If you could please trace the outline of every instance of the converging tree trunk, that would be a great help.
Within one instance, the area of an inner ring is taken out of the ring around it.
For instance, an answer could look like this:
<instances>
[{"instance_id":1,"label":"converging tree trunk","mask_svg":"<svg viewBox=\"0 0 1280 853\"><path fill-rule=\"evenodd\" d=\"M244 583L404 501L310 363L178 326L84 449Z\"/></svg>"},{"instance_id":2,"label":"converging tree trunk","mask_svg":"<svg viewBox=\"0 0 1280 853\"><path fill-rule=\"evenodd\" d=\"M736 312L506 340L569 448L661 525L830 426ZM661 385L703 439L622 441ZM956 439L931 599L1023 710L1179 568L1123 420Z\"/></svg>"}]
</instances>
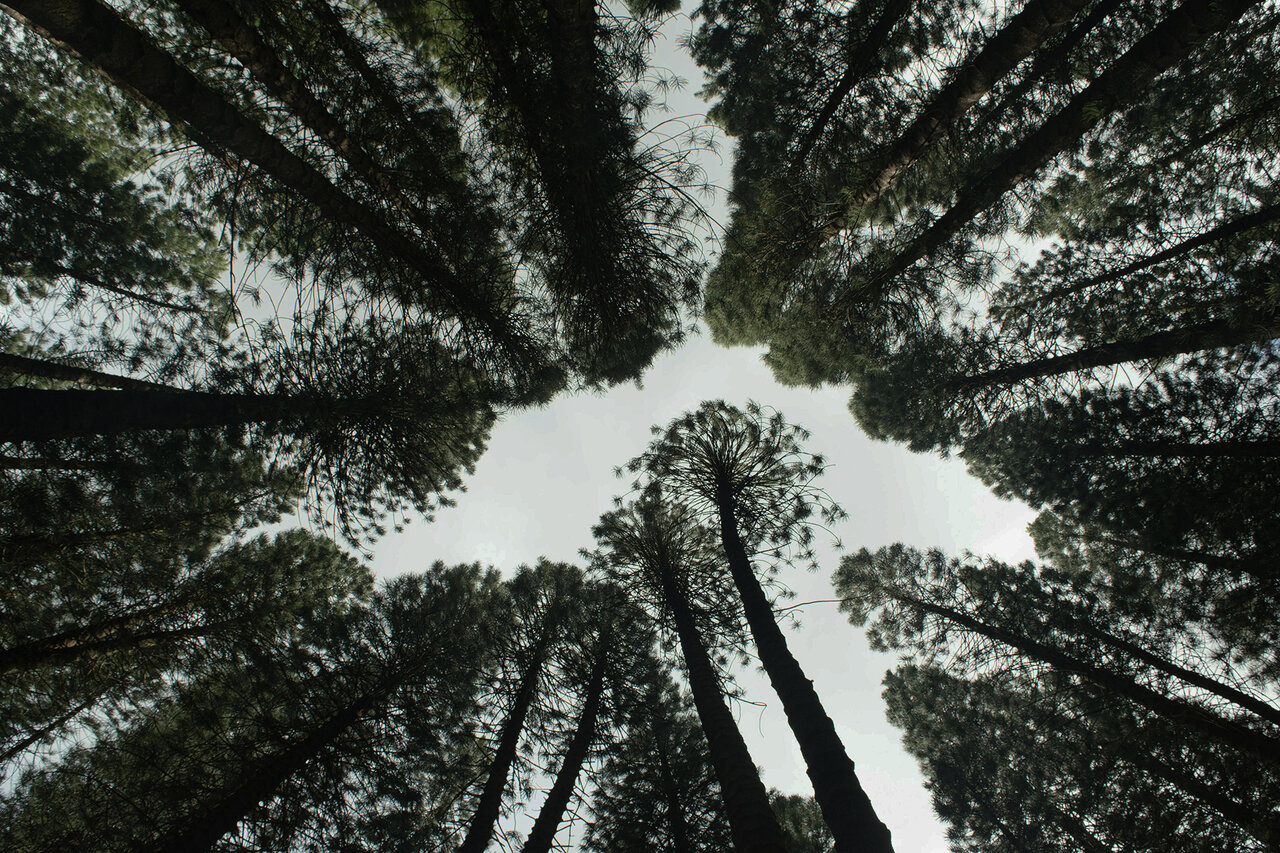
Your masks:
<instances>
[{"instance_id":1,"label":"converging tree trunk","mask_svg":"<svg viewBox=\"0 0 1280 853\"><path fill-rule=\"evenodd\" d=\"M687 670L690 687L723 795L735 850L741 853L783 853L786 849L784 836L771 809L767 793L743 738L723 697L720 683L703 643L687 600L679 589L671 565L658 566L664 599L670 608Z\"/></svg>"},{"instance_id":2,"label":"converging tree trunk","mask_svg":"<svg viewBox=\"0 0 1280 853\"><path fill-rule=\"evenodd\" d=\"M836 850L842 853L892 853L890 831L879 818L856 776L854 767L812 684L790 651L770 605L756 577L738 531L730 494L727 489L721 489L718 500L722 543L762 665L782 703L790 726L800 747L822 814L835 840Z\"/></svg>"}]
</instances>

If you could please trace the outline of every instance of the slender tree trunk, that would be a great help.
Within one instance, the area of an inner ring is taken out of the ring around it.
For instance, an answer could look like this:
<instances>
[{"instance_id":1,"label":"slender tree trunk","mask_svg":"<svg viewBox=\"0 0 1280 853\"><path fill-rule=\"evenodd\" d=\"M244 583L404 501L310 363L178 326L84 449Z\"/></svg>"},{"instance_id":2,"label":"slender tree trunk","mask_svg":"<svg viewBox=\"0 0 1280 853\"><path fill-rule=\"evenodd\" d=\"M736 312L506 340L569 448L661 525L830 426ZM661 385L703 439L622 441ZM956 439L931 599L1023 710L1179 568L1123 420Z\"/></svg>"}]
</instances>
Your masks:
<instances>
[{"instance_id":1,"label":"slender tree trunk","mask_svg":"<svg viewBox=\"0 0 1280 853\"><path fill-rule=\"evenodd\" d=\"M1081 848L1086 853L1114 853L1114 847L1099 840L1084 824L1078 816L1069 813L1059 807L1050 800L1046 804L1054 822L1072 838Z\"/></svg>"},{"instance_id":2,"label":"slender tree trunk","mask_svg":"<svg viewBox=\"0 0 1280 853\"><path fill-rule=\"evenodd\" d=\"M1182 354L1268 341L1280 336L1280 325L1275 317L1268 317L1249 324L1228 320L1216 320L1154 333L1144 337L1088 346L1074 352L1017 363L944 382L948 390L959 391L995 385L1008 385L1031 379L1042 378L1100 367L1169 357Z\"/></svg>"},{"instance_id":3,"label":"slender tree trunk","mask_svg":"<svg viewBox=\"0 0 1280 853\"><path fill-rule=\"evenodd\" d=\"M790 651L770 605L755 575L737 529L737 524L728 490L721 487L718 498L721 539L760 659L778 696L805 760L816 798L839 853L892 853L891 833L879 818L856 776L854 767L812 684Z\"/></svg>"},{"instance_id":4,"label":"slender tree trunk","mask_svg":"<svg viewBox=\"0 0 1280 853\"><path fill-rule=\"evenodd\" d=\"M1179 665L1145 649L1128 640L1079 620L1068 618L1069 622L1076 631L1104 644L1120 650L1156 670L1204 690L1230 702L1270 723L1280 726L1280 710L1257 698L1217 680ZM1052 615L1047 613L1043 615L1047 621Z\"/></svg>"},{"instance_id":5,"label":"slender tree trunk","mask_svg":"<svg viewBox=\"0 0 1280 853\"><path fill-rule=\"evenodd\" d=\"M460 283L442 260L432 255L373 210L337 188L324 176L162 51L112 9L95 0L4 0L0 8L102 73L116 85L154 106L173 122L191 127L204 147L227 152L258 167L284 187L308 200L332 221L348 223L381 248L413 267L443 298L453 316L478 322L496 343L525 358L536 358L526 338L511 327L510 317L498 314L483 293L485 283Z\"/></svg>"},{"instance_id":6,"label":"slender tree trunk","mask_svg":"<svg viewBox=\"0 0 1280 853\"><path fill-rule=\"evenodd\" d=\"M857 209L872 203L892 184L893 180L919 158L929 145L1029 55L1087 5L1088 0L1030 0L943 88L900 137L885 148L868 171L869 176L849 193L849 209Z\"/></svg>"},{"instance_id":7,"label":"slender tree trunk","mask_svg":"<svg viewBox=\"0 0 1280 853\"><path fill-rule=\"evenodd\" d=\"M942 245L975 216L1019 183L1035 174L1048 160L1069 149L1106 117L1144 93L1158 75L1178 63L1211 36L1229 26L1260 0L1187 0L1067 103L1065 107L1009 151L995 168L960 192L953 206L884 267L855 298L857 303L878 302L898 275Z\"/></svg>"},{"instance_id":8,"label":"slender tree trunk","mask_svg":"<svg viewBox=\"0 0 1280 853\"><path fill-rule=\"evenodd\" d=\"M1063 450L1068 456L1089 457L1199 458L1272 458L1280 456L1280 440L1263 439L1259 440L1192 442L1169 440L1137 441L1122 441L1068 446Z\"/></svg>"},{"instance_id":9,"label":"slender tree trunk","mask_svg":"<svg viewBox=\"0 0 1280 853\"><path fill-rule=\"evenodd\" d=\"M572 797L577 780L595 737L597 718L604 690L604 680L610 650L608 633L602 637L589 679L582 713L555 780L523 847L523 853L549 853L565 811Z\"/></svg>"},{"instance_id":10,"label":"slender tree trunk","mask_svg":"<svg viewBox=\"0 0 1280 853\"><path fill-rule=\"evenodd\" d=\"M115 375L83 367L27 357L9 353L0 353L0 371L10 374L97 387L141 391L156 391L176 393L180 390L160 384L128 377Z\"/></svg>"},{"instance_id":11,"label":"slender tree trunk","mask_svg":"<svg viewBox=\"0 0 1280 853\"><path fill-rule=\"evenodd\" d=\"M516 760L519 740L523 730L525 720L533 704L545 659L547 639L544 626L544 635L536 644L529 664L522 676L511 711L504 723L486 781L465 836L456 853L483 853L492 838L511 768Z\"/></svg>"},{"instance_id":12,"label":"slender tree trunk","mask_svg":"<svg viewBox=\"0 0 1280 853\"><path fill-rule=\"evenodd\" d=\"M303 737L264 759L252 770L252 774L210 807L195 815L187 825L173 829L156 844L155 853L193 853L210 849L217 841L236 827L252 809L272 796L282 783L299 771L359 721L367 713L385 701L395 686L394 682L386 681L377 689L361 696L322 722Z\"/></svg>"},{"instance_id":13,"label":"slender tree trunk","mask_svg":"<svg viewBox=\"0 0 1280 853\"><path fill-rule=\"evenodd\" d=\"M43 740L82 713L97 703L104 691L100 691L84 701L76 705L53 721L30 733L25 737L0 753L0 767L19 756L28 749Z\"/></svg>"},{"instance_id":14,"label":"slender tree trunk","mask_svg":"<svg viewBox=\"0 0 1280 853\"><path fill-rule=\"evenodd\" d=\"M233 627L238 624L234 619L184 628L133 633L127 633L79 642L70 641L59 645L32 644L0 650L0 674L15 675L45 667L70 665L125 653L156 649L177 644L194 638L208 636Z\"/></svg>"},{"instance_id":15,"label":"slender tree trunk","mask_svg":"<svg viewBox=\"0 0 1280 853\"><path fill-rule=\"evenodd\" d=\"M911 8L914 0L888 0L875 22L860 41L847 50L847 66L841 77L828 96L818 114L802 139L790 165L792 169L801 168L814 146L841 105L852 91L878 63L889 35ZM852 16L856 6L847 13Z\"/></svg>"},{"instance_id":16,"label":"slender tree trunk","mask_svg":"<svg viewBox=\"0 0 1280 853\"><path fill-rule=\"evenodd\" d=\"M1011 647L1060 671L1077 675L1086 682L1093 683L1150 711L1160 717L1171 720L1271 765L1280 764L1280 742L1271 736L1219 715L1212 711L1157 692L1128 678L1071 656L1057 648L982 622L967 614L895 591L885 590L894 598L910 606L963 626L973 632Z\"/></svg>"},{"instance_id":17,"label":"slender tree trunk","mask_svg":"<svg viewBox=\"0 0 1280 853\"><path fill-rule=\"evenodd\" d=\"M671 853L693 853L691 842L691 833L681 796L680 780L676 778L667 759L667 754L673 745L661 737L666 728L658 729L659 723L655 722L655 728L659 742L658 758L660 771L662 775L662 791L666 812L672 835L672 846Z\"/></svg>"},{"instance_id":18,"label":"slender tree trunk","mask_svg":"<svg viewBox=\"0 0 1280 853\"><path fill-rule=\"evenodd\" d=\"M11 470L42 471L104 471L111 468L112 464L99 460L66 460L48 457L22 457L5 454L0 454L0 469ZM1 536L0 541L5 539Z\"/></svg>"},{"instance_id":19,"label":"slender tree trunk","mask_svg":"<svg viewBox=\"0 0 1280 853\"><path fill-rule=\"evenodd\" d=\"M1048 301L1110 283L1167 261L1175 259L1196 249L1237 235L1280 219L1280 204L1272 204L1217 226L1196 236L1182 241L1164 250L1111 271L1094 276L1026 303L1032 305Z\"/></svg>"},{"instance_id":20,"label":"slender tree trunk","mask_svg":"<svg viewBox=\"0 0 1280 853\"><path fill-rule=\"evenodd\" d=\"M48 390L11 388L0 390L0 406L18 415L0 425L0 442L46 440L147 430L181 430L299 419L323 409L311 398L277 395L225 394L203 392L182 392L147 390Z\"/></svg>"},{"instance_id":21,"label":"slender tree trunk","mask_svg":"<svg viewBox=\"0 0 1280 853\"><path fill-rule=\"evenodd\" d=\"M686 598L677 585L670 565L658 568L664 598L671 611L687 670L689 683L724 800L734 848L739 853L783 853L786 849L784 837L770 806L768 795L730 710L724 701L720 683L704 646Z\"/></svg>"}]
</instances>

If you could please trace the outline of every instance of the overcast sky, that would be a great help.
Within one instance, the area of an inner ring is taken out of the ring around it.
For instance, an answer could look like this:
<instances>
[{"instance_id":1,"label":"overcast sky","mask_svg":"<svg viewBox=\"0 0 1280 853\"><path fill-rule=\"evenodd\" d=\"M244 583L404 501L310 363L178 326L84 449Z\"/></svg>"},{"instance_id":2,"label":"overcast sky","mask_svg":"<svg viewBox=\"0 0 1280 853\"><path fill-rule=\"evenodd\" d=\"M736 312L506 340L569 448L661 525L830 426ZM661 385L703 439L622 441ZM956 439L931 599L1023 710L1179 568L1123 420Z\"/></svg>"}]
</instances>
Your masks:
<instances>
[{"instance_id":1,"label":"overcast sky","mask_svg":"<svg viewBox=\"0 0 1280 853\"><path fill-rule=\"evenodd\" d=\"M626 386L602 395L562 396L546 408L508 415L495 429L489 447L456 507L440 511L433 524L413 523L404 533L387 535L376 548L375 567L383 576L422 569L437 559L450 563L478 561L506 571L540 557L578 563L578 549L591 546L590 528L630 482L613 477L613 469L639 453L648 442L650 425L664 424L707 399L722 399L740 407L750 399L775 408L813 434L806 449L823 455L831 462L822 485L851 516L834 529L848 551L899 542L957 553L966 550L1017 561L1034 555L1025 527L1033 516L1024 505L998 500L957 461L910 453L897 445L874 442L861 433L847 410L848 389L795 389L776 384L757 350L718 348L705 333L657 362L640 387ZM861 631L848 624L832 603L804 607L801 628L788 634L790 647L814 683L882 820L890 827L898 853L941 853L947 849L942 827L933 815L915 760L901 748L898 731L885 722L880 682L894 657L870 652ZM789 793L813 793L779 703L761 672L740 675L749 699L765 706L739 705L739 723L767 784ZM672 114L700 112L698 72L678 50L678 39L690 29L687 18L672 23L657 58L690 82L685 94L671 97ZM820 571L784 577L799 602L833 597L830 580L840 554L824 544ZM705 160L712 182L725 184L729 152Z\"/></svg>"}]
</instances>

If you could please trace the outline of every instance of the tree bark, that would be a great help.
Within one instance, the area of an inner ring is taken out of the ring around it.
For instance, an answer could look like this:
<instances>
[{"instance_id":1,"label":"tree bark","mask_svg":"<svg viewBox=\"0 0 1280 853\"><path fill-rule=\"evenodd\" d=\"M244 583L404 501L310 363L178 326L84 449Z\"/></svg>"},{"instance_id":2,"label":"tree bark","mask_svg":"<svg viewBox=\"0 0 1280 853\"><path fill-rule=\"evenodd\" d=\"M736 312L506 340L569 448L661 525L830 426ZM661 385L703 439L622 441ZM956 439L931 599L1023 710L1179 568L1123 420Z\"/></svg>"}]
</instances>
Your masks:
<instances>
[{"instance_id":1,"label":"tree bark","mask_svg":"<svg viewBox=\"0 0 1280 853\"><path fill-rule=\"evenodd\" d=\"M0 442L35 441L148 430L193 429L298 419L323 410L312 398L276 395L226 394L203 392L180 392L169 390L50 390L11 388L0 390L0 405L17 416L0 425Z\"/></svg>"},{"instance_id":2,"label":"tree bark","mask_svg":"<svg viewBox=\"0 0 1280 853\"><path fill-rule=\"evenodd\" d=\"M663 596L671 610L688 675L689 684L723 796L734 848L739 853L785 853L786 848L783 834L772 812L767 793L731 712L724 700L719 680L704 646L686 598L677 586L671 565L658 567Z\"/></svg>"},{"instance_id":3,"label":"tree bark","mask_svg":"<svg viewBox=\"0 0 1280 853\"><path fill-rule=\"evenodd\" d=\"M511 327L510 317L499 315L485 297L475 298L482 285L459 282L441 258L434 257L372 209L338 189L324 176L162 51L112 9L95 0L4 0L0 8L65 50L97 69L117 86L158 109L173 122L191 127L204 147L227 152L254 165L288 189L309 200L330 220L349 224L381 248L413 267L443 299L444 307L457 318L478 322L494 342L526 358L536 358L525 337Z\"/></svg>"},{"instance_id":4,"label":"tree bark","mask_svg":"<svg viewBox=\"0 0 1280 853\"><path fill-rule=\"evenodd\" d=\"M953 78L900 136L883 150L869 170L870 176L851 190L848 208L854 210L864 207L879 198L895 179L922 155L929 145L1019 64L1088 4L1088 0L1030 0ZM841 221L834 228L844 227Z\"/></svg>"},{"instance_id":5,"label":"tree bark","mask_svg":"<svg viewBox=\"0 0 1280 853\"><path fill-rule=\"evenodd\" d=\"M0 371L10 374L97 387L142 391L157 391L174 392L178 390L165 385L123 376L119 376L79 366L59 363L45 359L32 358L9 353L0 353Z\"/></svg>"},{"instance_id":6,"label":"tree bark","mask_svg":"<svg viewBox=\"0 0 1280 853\"><path fill-rule=\"evenodd\" d=\"M853 762L849 758L832 721L826 712L812 684L790 651L770 605L755 575L739 534L729 492L722 487L717 494L721 538L732 576L762 664L782 704L790 726L800 747L823 817L833 836L837 853L893 853L890 832L879 818L856 776Z\"/></svg>"},{"instance_id":7,"label":"tree bark","mask_svg":"<svg viewBox=\"0 0 1280 853\"><path fill-rule=\"evenodd\" d=\"M530 663L522 676L511 711L504 723L486 781L465 836L456 853L483 853L491 840L498 817L510 770L516 759L519 740L523 730L524 722L533 703L545 658L547 640L545 634L534 647Z\"/></svg>"},{"instance_id":8,"label":"tree bark","mask_svg":"<svg viewBox=\"0 0 1280 853\"><path fill-rule=\"evenodd\" d=\"M911 8L913 0L888 0L874 23L861 40L847 51L847 67L827 98L814 121L803 137L790 164L791 169L801 168L828 124L855 86L862 82L879 57L886 41L895 27ZM851 8L849 15L853 14L856 6Z\"/></svg>"},{"instance_id":9,"label":"tree bark","mask_svg":"<svg viewBox=\"0 0 1280 853\"><path fill-rule=\"evenodd\" d=\"M951 391L960 391L994 385L1004 385L1105 366L1163 358L1206 350L1232 347L1273 340L1280 335L1280 324L1275 317L1262 317L1253 322L1241 322L1233 320L1215 320L1153 333L1144 337L1088 346L1074 352L1014 364L947 381L943 384Z\"/></svg>"},{"instance_id":10,"label":"tree bark","mask_svg":"<svg viewBox=\"0 0 1280 853\"><path fill-rule=\"evenodd\" d=\"M960 192L952 207L886 265L855 297L855 304L879 301L897 276L942 245L975 216L1023 180L1030 177L1052 158L1071 147L1105 118L1143 93L1161 73L1174 66L1212 35L1233 23L1260 0L1187 0L1067 103L1065 107L1009 151L995 168Z\"/></svg>"},{"instance_id":11,"label":"tree bark","mask_svg":"<svg viewBox=\"0 0 1280 853\"><path fill-rule=\"evenodd\" d=\"M982 622L962 612L919 599L898 591L885 589L890 596L903 603L964 627L973 632L1011 647L1060 671L1077 675L1086 682L1091 682L1148 710L1160 717L1168 719L1272 765L1280 764L1280 740L1208 710L1159 693L1126 677L1073 657L1057 648Z\"/></svg>"},{"instance_id":12,"label":"tree bark","mask_svg":"<svg viewBox=\"0 0 1280 853\"><path fill-rule=\"evenodd\" d=\"M523 853L549 853L565 811L572 797L577 780L595 737L597 718L604 690L604 679L610 650L608 634L604 634L589 679L582 713L555 780L523 847Z\"/></svg>"},{"instance_id":13,"label":"tree bark","mask_svg":"<svg viewBox=\"0 0 1280 853\"><path fill-rule=\"evenodd\" d=\"M396 685L393 681L385 681L377 690L366 693L331 716L303 737L263 760L250 777L244 780L217 803L195 816L187 826L177 828L160 839L155 848L155 853L191 853L210 849L219 839L234 829L253 808L270 798L281 784L304 767L321 752L360 720L362 716L386 700Z\"/></svg>"}]
</instances>

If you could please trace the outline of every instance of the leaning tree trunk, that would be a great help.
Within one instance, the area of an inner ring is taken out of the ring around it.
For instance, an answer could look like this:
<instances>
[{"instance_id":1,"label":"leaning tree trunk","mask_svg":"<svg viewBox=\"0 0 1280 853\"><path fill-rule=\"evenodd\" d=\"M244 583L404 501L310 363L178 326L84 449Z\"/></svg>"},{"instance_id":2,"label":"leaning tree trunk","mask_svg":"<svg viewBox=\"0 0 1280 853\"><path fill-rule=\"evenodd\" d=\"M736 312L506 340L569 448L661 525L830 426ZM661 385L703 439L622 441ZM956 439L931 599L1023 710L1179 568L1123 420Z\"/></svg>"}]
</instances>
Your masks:
<instances>
[{"instance_id":1,"label":"leaning tree trunk","mask_svg":"<svg viewBox=\"0 0 1280 853\"><path fill-rule=\"evenodd\" d=\"M782 703L790 726L800 747L823 817L835 840L835 849L842 853L893 853L890 831L877 816L868 796L862 788L832 720L826 712L813 686L790 651L767 598L756 577L739 534L729 491L722 488L718 494L721 539L761 663Z\"/></svg>"},{"instance_id":2,"label":"leaning tree trunk","mask_svg":"<svg viewBox=\"0 0 1280 853\"><path fill-rule=\"evenodd\" d=\"M130 377L114 375L88 368L8 353L0 353L0 372L27 377L72 383L78 385L131 390L171 391L177 390L164 385Z\"/></svg>"},{"instance_id":3,"label":"leaning tree trunk","mask_svg":"<svg viewBox=\"0 0 1280 853\"><path fill-rule=\"evenodd\" d=\"M46 667L68 665L92 661L125 653L148 651L174 645L196 638L209 636L235 627L237 623L234 619L184 628L122 634L93 640L56 645L37 643L0 650L0 675L15 675Z\"/></svg>"},{"instance_id":4,"label":"leaning tree trunk","mask_svg":"<svg viewBox=\"0 0 1280 853\"><path fill-rule=\"evenodd\" d=\"M1213 349L1233 347L1272 340L1280 335L1280 324L1275 316L1258 318L1255 322L1241 322L1237 320L1215 320L1153 333L1144 337L1094 345L1066 354L1035 359L945 381L943 389L954 392L996 385L1010 385L1022 381L1132 362L1138 362Z\"/></svg>"},{"instance_id":5,"label":"leaning tree trunk","mask_svg":"<svg viewBox=\"0 0 1280 853\"><path fill-rule=\"evenodd\" d=\"M983 622L965 613L892 590L885 590L890 596L905 604L961 626L975 633L1011 647L1026 656L1040 661L1059 671L1076 675L1085 681L1131 701L1164 719L1170 720L1270 765L1280 765L1280 740L1209 710L1160 693L1129 678L1070 655L1058 648Z\"/></svg>"},{"instance_id":6,"label":"leaning tree trunk","mask_svg":"<svg viewBox=\"0 0 1280 853\"><path fill-rule=\"evenodd\" d=\"M941 246L975 216L1023 180L1030 177L1052 158L1069 149L1106 117L1144 93L1158 75L1177 64L1212 35L1228 27L1260 0L1187 0L1073 98L1061 110L1009 151L995 168L962 190L951 208L885 266L855 297L858 303L878 302L901 273Z\"/></svg>"},{"instance_id":7,"label":"leaning tree trunk","mask_svg":"<svg viewBox=\"0 0 1280 853\"><path fill-rule=\"evenodd\" d=\"M869 170L869 177L849 192L849 209L858 209L876 200L890 186L894 179L916 161L932 143L1019 64L1088 4L1088 0L1031 0L962 68L900 136L880 153Z\"/></svg>"},{"instance_id":8,"label":"leaning tree trunk","mask_svg":"<svg viewBox=\"0 0 1280 853\"><path fill-rule=\"evenodd\" d=\"M547 638L545 634L534 647L532 656L519 684L512 709L504 723L486 781L465 837L457 849L457 853L484 853L493 835L510 771L516 759L519 740L523 730L525 720L532 706L545 659Z\"/></svg>"},{"instance_id":9,"label":"leaning tree trunk","mask_svg":"<svg viewBox=\"0 0 1280 853\"><path fill-rule=\"evenodd\" d=\"M182 430L287 420L323 410L310 398L281 395L262 395L142 390L46 390L23 388L0 389L0 406L14 414L0 425L0 442L33 441L101 435L147 430Z\"/></svg>"},{"instance_id":10,"label":"leaning tree trunk","mask_svg":"<svg viewBox=\"0 0 1280 853\"><path fill-rule=\"evenodd\" d=\"M167 833L152 849L157 853L193 853L210 849L222 837L233 830L255 807L271 798L280 785L303 768L372 710L385 701L395 687L395 682L387 680L377 689L361 696L328 718L305 736L266 758L252 769L251 775L209 807L191 816L190 822Z\"/></svg>"},{"instance_id":11,"label":"leaning tree trunk","mask_svg":"<svg viewBox=\"0 0 1280 853\"><path fill-rule=\"evenodd\" d=\"M577 780L595 737L597 719L604 690L604 681L610 650L608 632L601 636L597 654L589 679L582 713L555 780L523 847L523 853L549 853L565 811L572 797Z\"/></svg>"},{"instance_id":12,"label":"leaning tree trunk","mask_svg":"<svg viewBox=\"0 0 1280 853\"><path fill-rule=\"evenodd\" d=\"M703 643L687 600L677 586L672 566L659 566L659 575L664 599L671 612L687 670L689 685L708 745L709 752L723 796L734 848L739 853L784 853L786 847L783 833L771 809L767 792L729 708L724 701L720 683Z\"/></svg>"},{"instance_id":13,"label":"leaning tree trunk","mask_svg":"<svg viewBox=\"0 0 1280 853\"><path fill-rule=\"evenodd\" d=\"M483 294L483 283L460 282L441 258L432 255L371 208L351 197L185 68L181 66L111 8L95 0L4 0L0 8L102 73L117 86L154 106L173 122L190 127L200 144L216 152L227 152L257 167L284 187L313 203L328 219L350 225L381 248L409 265L437 290L448 311L458 318L478 322L493 341L518 356L535 357L525 337L511 327L510 317L501 315Z\"/></svg>"}]
</instances>

